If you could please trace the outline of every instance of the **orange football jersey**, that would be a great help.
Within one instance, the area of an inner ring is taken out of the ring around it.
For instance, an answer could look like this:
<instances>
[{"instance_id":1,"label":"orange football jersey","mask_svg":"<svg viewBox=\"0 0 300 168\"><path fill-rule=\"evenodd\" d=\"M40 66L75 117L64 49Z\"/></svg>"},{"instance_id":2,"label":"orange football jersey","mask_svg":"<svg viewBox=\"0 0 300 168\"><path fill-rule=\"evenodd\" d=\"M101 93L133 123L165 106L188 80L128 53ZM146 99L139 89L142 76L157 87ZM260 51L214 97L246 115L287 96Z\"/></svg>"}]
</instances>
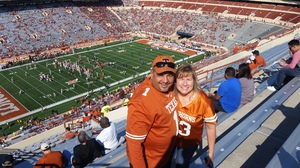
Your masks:
<instances>
[{"instance_id":1,"label":"orange football jersey","mask_svg":"<svg viewBox=\"0 0 300 168\"><path fill-rule=\"evenodd\" d=\"M257 62L258 66L266 66L266 63L263 57L259 55L255 57L255 58Z\"/></svg>"},{"instance_id":2,"label":"orange football jersey","mask_svg":"<svg viewBox=\"0 0 300 168\"><path fill-rule=\"evenodd\" d=\"M154 88L149 78L146 78L134 93L128 104L128 111L126 131L127 149L126 149L129 162L135 167L163 167L170 158L173 150L176 144L176 138L178 131L178 122L176 110L177 102L172 91L168 94L162 93Z\"/></svg>"},{"instance_id":3,"label":"orange football jersey","mask_svg":"<svg viewBox=\"0 0 300 168\"><path fill-rule=\"evenodd\" d=\"M197 98L196 96L193 101L188 105L184 107L183 108L180 102L178 102L177 110L179 123L179 132L177 142L177 147L182 148L189 148L199 144L202 140L202 135L204 124L204 123L215 124L217 123L217 116L214 110L213 105L211 101L204 92L200 91L200 92Z\"/></svg>"}]
</instances>

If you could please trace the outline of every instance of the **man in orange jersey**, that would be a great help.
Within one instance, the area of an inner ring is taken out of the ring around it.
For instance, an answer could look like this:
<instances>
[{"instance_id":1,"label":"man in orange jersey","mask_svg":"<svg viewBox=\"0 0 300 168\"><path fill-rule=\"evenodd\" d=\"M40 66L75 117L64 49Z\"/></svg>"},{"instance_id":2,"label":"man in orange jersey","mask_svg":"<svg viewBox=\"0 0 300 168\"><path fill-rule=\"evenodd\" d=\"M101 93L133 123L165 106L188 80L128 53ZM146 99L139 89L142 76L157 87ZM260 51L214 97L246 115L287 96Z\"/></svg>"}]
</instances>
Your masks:
<instances>
[{"instance_id":1,"label":"man in orange jersey","mask_svg":"<svg viewBox=\"0 0 300 168\"><path fill-rule=\"evenodd\" d=\"M252 53L254 57L255 55L256 63L258 66L258 67L262 67L266 66L266 63L265 59L261 56L260 55L260 54L258 50L254 50Z\"/></svg>"},{"instance_id":2,"label":"man in orange jersey","mask_svg":"<svg viewBox=\"0 0 300 168\"><path fill-rule=\"evenodd\" d=\"M50 145L46 143L42 143L41 145L41 149L44 155L44 156L39 159L36 163L34 167L34 168L38 168L42 167L46 168L59 167L63 167L64 159L64 158L63 154L59 151L51 151L51 149Z\"/></svg>"},{"instance_id":3,"label":"man in orange jersey","mask_svg":"<svg viewBox=\"0 0 300 168\"><path fill-rule=\"evenodd\" d=\"M175 110L177 102L171 90L173 88L175 71L175 63L171 56L157 56L152 63L152 67L150 71L151 75L143 81L134 93L128 104L128 112L126 132L127 145L127 149L126 149L129 162L131 167L138 168L143 168L147 167L152 168L166 168L171 166L171 160L175 146L175 142L178 131L178 124L177 113Z\"/></svg>"}]
</instances>

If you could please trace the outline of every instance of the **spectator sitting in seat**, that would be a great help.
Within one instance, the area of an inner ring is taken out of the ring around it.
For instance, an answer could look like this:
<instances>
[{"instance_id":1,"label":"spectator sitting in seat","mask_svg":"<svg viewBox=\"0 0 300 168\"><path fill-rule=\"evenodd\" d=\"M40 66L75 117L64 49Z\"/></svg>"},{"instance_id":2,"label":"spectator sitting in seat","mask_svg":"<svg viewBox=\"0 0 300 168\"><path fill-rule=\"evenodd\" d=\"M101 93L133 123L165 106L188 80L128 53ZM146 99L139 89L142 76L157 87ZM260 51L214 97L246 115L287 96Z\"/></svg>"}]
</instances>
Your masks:
<instances>
[{"instance_id":1,"label":"spectator sitting in seat","mask_svg":"<svg viewBox=\"0 0 300 168\"><path fill-rule=\"evenodd\" d=\"M5 168L13 168L14 166L14 159L12 155L6 155L3 160L2 163L2 167Z\"/></svg>"},{"instance_id":2,"label":"spectator sitting in seat","mask_svg":"<svg viewBox=\"0 0 300 168\"><path fill-rule=\"evenodd\" d=\"M260 55L260 54L258 50L254 50L252 53L254 57L255 56L256 63L260 69L260 67L262 67L266 66L266 64L265 59L261 56ZM257 72L260 70L259 68Z\"/></svg>"},{"instance_id":3,"label":"spectator sitting in seat","mask_svg":"<svg viewBox=\"0 0 300 168\"><path fill-rule=\"evenodd\" d=\"M241 85L242 93L240 105L242 106L253 100L254 96L254 82L252 77L251 74L249 65L247 63L243 63L239 65L239 68L236 75L239 80Z\"/></svg>"},{"instance_id":4,"label":"spectator sitting in seat","mask_svg":"<svg viewBox=\"0 0 300 168\"><path fill-rule=\"evenodd\" d=\"M258 68L257 59L256 61L255 56L251 55L253 56L250 56L249 61L248 59L246 63L248 63L250 69L251 75L252 77L258 70L259 72Z\"/></svg>"},{"instance_id":5,"label":"spectator sitting in seat","mask_svg":"<svg viewBox=\"0 0 300 168\"><path fill-rule=\"evenodd\" d=\"M90 162L91 164L94 160L95 159L104 155L104 148L98 144L94 138L91 139L86 133L85 131L80 131L78 135L78 141L81 143L73 148L73 154L74 156L72 160L72 163L75 168L82 168L89 164Z\"/></svg>"},{"instance_id":6,"label":"spectator sitting in seat","mask_svg":"<svg viewBox=\"0 0 300 168\"><path fill-rule=\"evenodd\" d=\"M83 126L83 122L78 119L77 119L75 124L76 128L81 128Z\"/></svg>"},{"instance_id":7,"label":"spectator sitting in seat","mask_svg":"<svg viewBox=\"0 0 300 168\"><path fill-rule=\"evenodd\" d=\"M104 102L104 105L101 110L101 113L103 113L103 116L106 116L108 112L112 110L111 106L106 103L108 102Z\"/></svg>"},{"instance_id":8,"label":"spectator sitting in seat","mask_svg":"<svg viewBox=\"0 0 300 168\"><path fill-rule=\"evenodd\" d=\"M87 124L91 119L91 114L89 113L85 113L84 117L85 116L83 119L83 123L85 127Z\"/></svg>"},{"instance_id":9,"label":"spectator sitting in seat","mask_svg":"<svg viewBox=\"0 0 300 168\"><path fill-rule=\"evenodd\" d=\"M77 136L78 134L76 132L72 132L70 128L71 127L66 127L66 132L64 136L64 140L71 139Z\"/></svg>"},{"instance_id":10,"label":"spectator sitting in seat","mask_svg":"<svg viewBox=\"0 0 300 168\"><path fill-rule=\"evenodd\" d=\"M44 155L44 156L39 159L36 163L34 167L35 168L39 168L43 167L46 168L59 167L63 167L64 159L65 159L63 155L60 151L51 151L51 148L49 144L45 143L41 144L41 149Z\"/></svg>"},{"instance_id":11,"label":"spectator sitting in seat","mask_svg":"<svg viewBox=\"0 0 300 168\"><path fill-rule=\"evenodd\" d=\"M293 40L291 40L288 44L290 52L291 58L287 60L283 59L281 59L280 63L279 63L282 68L279 70L278 75L275 82L272 86L268 86L267 89L271 91L276 91L280 89L284 83L287 83L289 79L293 78L291 77L299 76L300 74L300 47L299 40L295 39Z\"/></svg>"},{"instance_id":12,"label":"spectator sitting in seat","mask_svg":"<svg viewBox=\"0 0 300 168\"><path fill-rule=\"evenodd\" d=\"M128 99L127 97L124 101L123 106L127 106L128 103L130 99L130 96Z\"/></svg>"},{"instance_id":13,"label":"spectator sitting in seat","mask_svg":"<svg viewBox=\"0 0 300 168\"><path fill-rule=\"evenodd\" d=\"M229 67L225 70L225 74L224 76L226 80L225 82L221 83L219 87L217 92L213 93L215 94L209 93L208 95L211 99L214 105L214 108L216 112L221 111L228 113L233 112L238 109L239 105L240 105L241 95L241 85L239 81L235 76L235 69L231 67Z\"/></svg>"},{"instance_id":14,"label":"spectator sitting in seat","mask_svg":"<svg viewBox=\"0 0 300 168\"><path fill-rule=\"evenodd\" d=\"M100 120L100 125L103 129L99 131L97 131L93 130L92 132L93 134L97 133L99 134L96 138L96 140L99 144L105 148L105 154L109 153L112 150L116 149L118 145L117 134L116 129L114 123L108 121L110 120L106 117L102 117Z\"/></svg>"},{"instance_id":15,"label":"spectator sitting in seat","mask_svg":"<svg viewBox=\"0 0 300 168\"><path fill-rule=\"evenodd\" d=\"M125 90L124 92L125 88L126 87L123 87L119 89L119 99L122 100L125 98Z\"/></svg>"}]
</instances>

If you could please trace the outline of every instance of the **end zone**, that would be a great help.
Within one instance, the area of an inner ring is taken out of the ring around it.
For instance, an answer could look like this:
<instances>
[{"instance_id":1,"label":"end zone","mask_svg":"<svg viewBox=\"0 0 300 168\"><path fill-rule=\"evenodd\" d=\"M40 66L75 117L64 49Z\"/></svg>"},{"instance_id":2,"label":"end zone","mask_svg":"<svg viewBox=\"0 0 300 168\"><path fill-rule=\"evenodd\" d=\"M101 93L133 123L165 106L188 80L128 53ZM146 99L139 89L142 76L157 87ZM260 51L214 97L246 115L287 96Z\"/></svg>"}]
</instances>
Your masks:
<instances>
[{"instance_id":1,"label":"end zone","mask_svg":"<svg viewBox=\"0 0 300 168\"><path fill-rule=\"evenodd\" d=\"M0 122L4 121L9 119L20 115L28 112L28 110L13 97L7 92L6 91L6 90L1 87L0 88Z\"/></svg>"}]
</instances>

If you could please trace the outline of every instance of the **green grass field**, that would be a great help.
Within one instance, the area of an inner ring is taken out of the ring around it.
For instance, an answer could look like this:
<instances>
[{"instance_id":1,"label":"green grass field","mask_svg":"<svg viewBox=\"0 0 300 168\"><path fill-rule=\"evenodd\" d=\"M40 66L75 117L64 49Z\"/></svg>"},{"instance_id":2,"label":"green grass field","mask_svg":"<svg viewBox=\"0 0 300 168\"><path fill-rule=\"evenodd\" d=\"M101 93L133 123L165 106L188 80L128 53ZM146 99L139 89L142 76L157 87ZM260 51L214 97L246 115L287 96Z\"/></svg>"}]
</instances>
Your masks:
<instances>
[{"instance_id":1,"label":"green grass field","mask_svg":"<svg viewBox=\"0 0 300 168\"><path fill-rule=\"evenodd\" d=\"M87 79L85 73L80 76L76 69L73 74L72 71L59 66L58 65L55 69L52 63L56 60L49 60L41 61L31 64L27 64L22 66L9 69L0 72L1 86L14 97L30 111L39 108L58 102L76 95L84 93L103 86L117 82L125 78L132 78L132 74L136 76L143 72L148 72L151 66L151 63L154 58L159 55L171 55L176 60L188 57L187 55L163 49L158 50L153 48L150 46L135 42L130 42L128 43L124 43L105 46L107 47L92 47L84 49L80 49L76 50L76 54L58 57L56 61L60 62L67 60L73 63L77 61L79 56L81 56L82 63L79 64L80 67L86 66L85 67L93 70L93 76L96 77L97 71L99 76L96 80L91 77ZM95 58L102 62L115 62L115 67L104 65L103 70L105 75L102 81L100 81L101 72L100 69L93 66L93 59ZM51 82L44 80L40 80L39 73L49 74L50 78L53 74L54 80ZM68 85L67 82L75 79L78 78L78 81L73 89L73 85ZM119 84L124 86L130 83L127 81ZM20 90L23 90L22 94L18 94ZM63 89L63 94L61 94L61 89ZM117 52L121 50L125 50L122 52ZM58 72L60 68L61 73ZM89 59L90 63L86 60Z\"/></svg>"}]
</instances>

